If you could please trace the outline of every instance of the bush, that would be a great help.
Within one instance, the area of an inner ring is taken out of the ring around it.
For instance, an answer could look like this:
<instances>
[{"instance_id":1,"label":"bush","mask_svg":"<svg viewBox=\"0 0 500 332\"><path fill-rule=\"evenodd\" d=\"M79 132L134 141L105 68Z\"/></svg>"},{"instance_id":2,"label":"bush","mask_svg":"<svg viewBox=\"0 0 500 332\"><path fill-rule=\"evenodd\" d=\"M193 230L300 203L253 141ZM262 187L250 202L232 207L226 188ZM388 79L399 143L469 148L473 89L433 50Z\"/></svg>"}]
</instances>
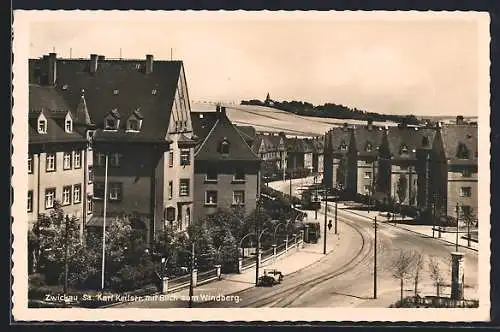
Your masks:
<instances>
[{"instance_id":1,"label":"bush","mask_svg":"<svg viewBox=\"0 0 500 332\"><path fill-rule=\"evenodd\" d=\"M440 226L445 227L456 227L457 223L456 218L449 216L443 216L439 219L440 221Z\"/></svg>"},{"instance_id":2,"label":"bush","mask_svg":"<svg viewBox=\"0 0 500 332\"><path fill-rule=\"evenodd\" d=\"M30 287L41 287L46 285L45 275L39 273L35 273L30 275L29 274L28 282Z\"/></svg>"}]
</instances>

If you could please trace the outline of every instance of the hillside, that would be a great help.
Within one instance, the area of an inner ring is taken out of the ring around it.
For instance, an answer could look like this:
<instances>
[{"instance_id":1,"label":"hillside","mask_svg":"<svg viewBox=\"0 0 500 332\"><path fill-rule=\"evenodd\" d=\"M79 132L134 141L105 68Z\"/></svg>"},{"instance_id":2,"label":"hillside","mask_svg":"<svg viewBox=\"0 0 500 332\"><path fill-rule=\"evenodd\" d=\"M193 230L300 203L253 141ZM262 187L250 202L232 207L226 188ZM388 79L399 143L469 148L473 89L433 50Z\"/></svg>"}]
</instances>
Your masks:
<instances>
[{"instance_id":1,"label":"hillside","mask_svg":"<svg viewBox=\"0 0 500 332\"><path fill-rule=\"evenodd\" d=\"M322 135L334 126L340 126L346 123L360 125L366 124L366 121L347 119L324 118L299 115L268 107L253 105L226 105L222 104L225 108L229 118L237 125L253 125L257 131L284 132L291 135L304 136L313 136ZM209 104L192 104L191 107L194 112L199 111L215 111L215 105ZM396 122L380 122L374 121L374 125L387 126L397 126Z\"/></svg>"}]
</instances>

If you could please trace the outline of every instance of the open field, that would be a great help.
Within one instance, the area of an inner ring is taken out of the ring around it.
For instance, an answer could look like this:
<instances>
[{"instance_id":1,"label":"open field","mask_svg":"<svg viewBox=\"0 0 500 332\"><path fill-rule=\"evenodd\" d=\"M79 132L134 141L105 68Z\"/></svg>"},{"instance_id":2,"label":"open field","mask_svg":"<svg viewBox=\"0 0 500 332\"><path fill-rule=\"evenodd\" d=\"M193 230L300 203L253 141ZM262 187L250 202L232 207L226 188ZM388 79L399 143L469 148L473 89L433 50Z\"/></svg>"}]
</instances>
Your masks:
<instances>
[{"instance_id":1,"label":"open field","mask_svg":"<svg viewBox=\"0 0 500 332\"><path fill-rule=\"evenodd\" d=\"M346 122L350 124L363 125L367 122L359 120L324 118L300 116L272 108L252 105L221 105L226 106L226 111L230 119L237 125L252 125L259 131L284 132L291 135L306 136L313 136L322 135L334 126L340 126ZM209 104L191 104L192 111L215 111L215 105ZM379 122L375 121L374 124L384 126L396 126L398 123L390 122Z\"/></svg>"}]
</instances>

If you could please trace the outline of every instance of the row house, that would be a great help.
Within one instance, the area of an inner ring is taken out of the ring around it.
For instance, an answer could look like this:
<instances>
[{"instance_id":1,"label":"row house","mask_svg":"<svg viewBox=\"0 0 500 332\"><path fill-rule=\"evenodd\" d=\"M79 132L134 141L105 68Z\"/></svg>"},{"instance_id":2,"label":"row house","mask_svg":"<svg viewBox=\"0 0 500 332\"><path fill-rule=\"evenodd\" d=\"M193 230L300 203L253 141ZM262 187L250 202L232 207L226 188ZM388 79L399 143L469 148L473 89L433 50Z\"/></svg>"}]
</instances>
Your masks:
<instances>
[{"instance_id":1,"label":"row house","mask_svg":"<svg viewBox=\"0 0 500 332\"><path fill-rule=\"evenodd\" d=\"M94 184L88 195L93 216L84 220L84 226L94 228L102 227L106 201L106 216L110 222L117 216L127 216L132 220L134 227L146 230L148 240L152 240L157 233L168 227L178 230L184 230L190 222L193 208L193 153L196 140L192 130L189 99L183 63L179 61L154 61L153 55L146 55L145 59L126 60L122 59L108 59L92 53L88 59L57 59L56 54L52 53L42 58L29 60L30 83L55 91L70 109L78 110L85 123L81 127L84 140L90 142L91 157L80 177L81 183ZM105 178L107 182L107 197L104 196Z\"/></svg>"},{"instance_id":2,"label":"row house","mask_svg":"<svg viewBox=\"0 0 500 332\"><path fill-rule=\"evenodd\" d=\"M402 125L389 128L374 127L369 123L364 127L355 126L349 127L346 123L343 127L330 129L325 135L325 152L324 163L325 173L323 183L330 187L340 187L351 193L369 196L380 201L388 199L422 209L436 208L436 213L442 215L456 215L456 206L458 202L462 213L477 213L477 124L453 124L434 127L409 127Z\"/></svg>"},{"instance_id":3,"label":"row house","mask_svg":"<svg viewBox=\"0 0 500 332\"><path fill-rule=\"evenodd\" d=\"M282 133L261 133L256 136L256 140L252 147L253 151L264 161L268 161L274 163L276 168L281 171L285 172L287 168L287 157L286 140L286 136Z\"/></svg>"},{"instance_id":4,"label":"row house","mask_svg":"<svg viewBox=\"0 0 500 332\"><path fill-rule=\"evenodd\" d=\"M198 143L195 149L194 162L195 209L193 215L195 222L202 220L208 215L214 213L219 209L235 209L247 215L256 209L257 198L260 193L260 166L261 160L259 156L253 152L251 147L254 143L254 138L248 128L237 128L228 118L224 107L217 106L216 112L192 112L191 114L194 132L198 138Z\"/></svg>"},{"instance_id":5,"label":"row house","mask_svg":"<svg viewBox=\"0 0 500 332\"><path fill-rule=\"evenodd\" d=\"M477 217L478 201L479 194L478 189L478 128L477 124L471 124L459 123L457 124L445 124L438 127L432 148L430 160L431 167L430 192L432 202L439 214L443 215L456 216L456 206L459 205L459 214L467 214L471 213Z\"/></svg>"},{"instance_id":6,"label":"row house","mask_svg":"<svg viewBox=\"0 0 500 332\"><path fill-rule=\"evenodd\" d=\"M292 171L299 169L304 169L311 173L313 170L313 148L305 139L294 137L286 139L287 163L287 168Z\"/></svg>"},{"instance_id":7,"label":"row house","mask_svg":"<svg viewBox=\"0 0 500 332\"><path fill-rule=\"evenodd\" d=\"M86 170L91 169L92 161L92 154L85 135L86 120L79 111L80 107L70 107L57 89L53 86L46 86L39 84L29 84L29 109L28 116L29 122L27 171L28 175L27 203L28 222L30 229L41 214L48 215L53 208L56 201L60 202L62 209L66 215L74 217L79 220L81 236L83 234L83 225L92 217L93 209L93 198L92 175Z\"/></svg>"}]
</instances>

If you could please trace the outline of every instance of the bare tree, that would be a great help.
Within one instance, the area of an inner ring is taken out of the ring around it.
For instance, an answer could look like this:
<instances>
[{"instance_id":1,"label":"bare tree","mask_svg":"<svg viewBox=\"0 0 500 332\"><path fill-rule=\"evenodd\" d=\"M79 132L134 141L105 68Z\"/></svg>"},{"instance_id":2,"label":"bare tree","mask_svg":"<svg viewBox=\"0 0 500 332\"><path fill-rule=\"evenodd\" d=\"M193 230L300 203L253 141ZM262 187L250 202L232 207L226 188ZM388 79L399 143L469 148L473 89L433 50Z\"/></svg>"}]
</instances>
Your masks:
<instances>
[{"instance_id":1,"label":"bare tree","mask_svg":"<svg viewBox=\"0 0 500 332\"><path fill-rule=\"evenodd\" d=\"M428 264L429 269L429 273L436 286L436 296L439 297L440 295L440 286L443 280L443 275L441 265L439 261L434 257L429 258L429 266Z\"/></svg>"},{"instance_id":2,"label":"bare tree","mask_svg":"<svg viewBox=\"0 0 500 332\"><path fill-rule=\"evenodd\" d=\"M419 281L420 273L424 266L424 256L422 253L418 252L419 253L415 253L414 258L413 276L414 278L414 293L415 299L417 298L418 294L418 285Z\"/></svg>"},{"instance_id":3,"label":"bare tree","mask_svg":"<svg viewBox=\"0 0 500 332\"><path fill-rule=\"evenodd\" d=\"M404 281L410 277L411 275L413 264L415 260L415 255L413 251L407 250L399 250L399 254L394 258L392 268L392 276L396 279L400 280L400 295L401 303L403 300L403 293Z\"/></svg>"}]
</instances>

